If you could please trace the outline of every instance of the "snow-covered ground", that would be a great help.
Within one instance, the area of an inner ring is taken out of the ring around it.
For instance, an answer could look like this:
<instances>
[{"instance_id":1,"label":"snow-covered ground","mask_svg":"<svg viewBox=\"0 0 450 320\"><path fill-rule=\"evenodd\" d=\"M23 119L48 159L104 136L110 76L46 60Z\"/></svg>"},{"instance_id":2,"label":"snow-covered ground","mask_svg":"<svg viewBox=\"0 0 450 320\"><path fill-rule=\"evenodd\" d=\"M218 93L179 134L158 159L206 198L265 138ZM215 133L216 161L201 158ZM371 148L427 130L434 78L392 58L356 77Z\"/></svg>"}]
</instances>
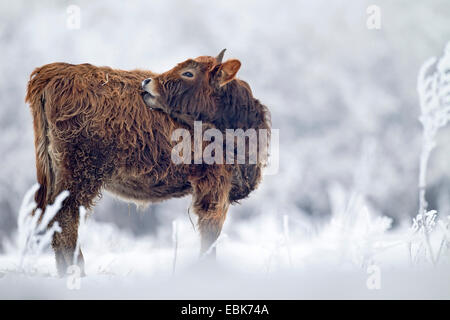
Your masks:
<instances>
[{"instance_id":1,"label":"snow-covered ground","mask_svg":"<svg viewBox=\"0 0 450 320\"><path fill-rule=\"evenodd\" d=\"M224 227L224 231L217 244L218 255L216 264L198 258L199 237L188 216L180 217L170 225L162 226L156 236L135 237L111 224L96 222L94 215L82 226L81 243L86 261L86 277L79 279L74 275L61 279L56 276L53 254L48 250L38 256L30 247L24 255L20 240L22 235L17 234L14 241L6 243L6 253L0 256L0 299L7 299L69 299L142 299L375 299L450 299L450 256L444 236L445 220L433 224L434 230L430 235L430 245L436 264L432 263L422 235L405 224L390 231L391 219L371 214L363 198L353 193L329 221L317 224L315 220L301 219L269 212L248 220L235 221L231 213Z\"/></svg>"}]
</instances>

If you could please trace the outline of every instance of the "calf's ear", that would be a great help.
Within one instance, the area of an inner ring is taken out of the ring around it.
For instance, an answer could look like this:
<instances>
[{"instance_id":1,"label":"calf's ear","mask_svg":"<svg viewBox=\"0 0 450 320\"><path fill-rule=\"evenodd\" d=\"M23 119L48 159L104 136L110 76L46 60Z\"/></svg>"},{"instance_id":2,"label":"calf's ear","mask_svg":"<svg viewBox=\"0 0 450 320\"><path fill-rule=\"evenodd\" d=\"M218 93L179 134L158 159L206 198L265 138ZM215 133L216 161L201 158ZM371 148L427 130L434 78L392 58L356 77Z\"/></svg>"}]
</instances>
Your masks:
<instances>
[{"instance_id":1,"label":"calf's ear","mask_svg":"<svg viewBox=\"0 0 450 320\"><path fill-rule=\"evenodd\" d=\"M233 80L241 66L241 62L239 60L235 59L230 59L223 63L220 68L219 73L219 86L221 87L223 86L232 80Z\"/></svg>"}]
</instances>

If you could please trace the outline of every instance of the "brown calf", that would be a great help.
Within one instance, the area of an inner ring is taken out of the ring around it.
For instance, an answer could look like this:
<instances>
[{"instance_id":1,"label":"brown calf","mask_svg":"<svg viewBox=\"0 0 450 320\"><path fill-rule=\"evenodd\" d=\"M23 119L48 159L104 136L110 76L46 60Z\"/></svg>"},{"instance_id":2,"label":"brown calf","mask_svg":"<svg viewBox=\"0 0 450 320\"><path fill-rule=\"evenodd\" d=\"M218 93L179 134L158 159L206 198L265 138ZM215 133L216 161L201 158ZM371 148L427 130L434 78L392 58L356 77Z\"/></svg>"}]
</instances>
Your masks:
<instances>
[{"instance_id":1,"label":"brown calf","mask_svg":"<svg viewBox=\"0 0 450 320\"><path fill-rule=\"evenodd\" d=\"M238 60L230 60L221 64L221 57L202 57L184 62L169 72L159 75L143 70L125 71L93 66L89 64L75 65L64 63L48 64L34 70L29 81L26 98L33 114L35 141L37 177L40 187L35 196L38 208L45 209L61 191L68 190L70 194L55 218L63 231L54 235L52 244L55 254L58 273L64 275L68 266L72 264L77 241L80 205L90 209L104 188L119 197L139 204L159 201L191 194L201 236L201 252L206 252L220 234L229 204L244 198L258 186L265 159L260 159L257 164L174 164L171 160L171 153L176 142L171 140L172 132L179 127L192 131L191 120L203 120L206 127L227 128L259 128L270 129L269 113L266 108L253 98L249 86L243 82L234 78L238 68ZM141 88L144 79L154 79L155 90L144 93ZM84 261L80 250L78 261L79 266L84 270ZM184 69L189 66L190 74L195 73L191 79Z\"/></svg>"}]
</instances>

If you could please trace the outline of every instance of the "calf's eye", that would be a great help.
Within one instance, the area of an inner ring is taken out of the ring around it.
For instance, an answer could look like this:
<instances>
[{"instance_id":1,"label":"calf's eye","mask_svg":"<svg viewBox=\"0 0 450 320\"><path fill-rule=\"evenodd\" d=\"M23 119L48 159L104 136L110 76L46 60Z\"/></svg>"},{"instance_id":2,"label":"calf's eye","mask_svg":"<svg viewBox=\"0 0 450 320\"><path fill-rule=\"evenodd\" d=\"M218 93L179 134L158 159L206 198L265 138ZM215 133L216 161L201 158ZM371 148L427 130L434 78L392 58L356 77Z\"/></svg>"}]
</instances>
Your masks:
<instances>
[{"instance_id":1,"label":"calf's eye","mask_svg":"<svg viewBox=\"0 0 450 320\"><path fill-rule=\"evenodd\" d=\"M185 72L181 75L185 77L192 78L194 76L193 73L192 73L188 71L186 72Z\"/></svg>"}]
</instances>

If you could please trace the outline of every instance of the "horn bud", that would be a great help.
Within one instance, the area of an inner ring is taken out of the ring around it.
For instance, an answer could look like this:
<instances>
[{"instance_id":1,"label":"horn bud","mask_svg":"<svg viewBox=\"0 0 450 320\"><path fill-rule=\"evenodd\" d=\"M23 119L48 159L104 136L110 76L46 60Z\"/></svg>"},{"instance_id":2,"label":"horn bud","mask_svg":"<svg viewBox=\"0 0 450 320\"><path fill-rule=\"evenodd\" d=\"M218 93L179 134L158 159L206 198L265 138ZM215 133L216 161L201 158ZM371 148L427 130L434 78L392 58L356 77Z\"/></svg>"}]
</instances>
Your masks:
<instances>
[{"instance_id":1,"label":"horn bud","mask_svg":"<svg viewBox=\"0 0 450 320\"><path fill-rule=\"evenodd\" d=\"M223 57L226 50L227 49L223 49L216 57L216 60L218 64L222 63Z\"/></svg>"}]
</instances>

